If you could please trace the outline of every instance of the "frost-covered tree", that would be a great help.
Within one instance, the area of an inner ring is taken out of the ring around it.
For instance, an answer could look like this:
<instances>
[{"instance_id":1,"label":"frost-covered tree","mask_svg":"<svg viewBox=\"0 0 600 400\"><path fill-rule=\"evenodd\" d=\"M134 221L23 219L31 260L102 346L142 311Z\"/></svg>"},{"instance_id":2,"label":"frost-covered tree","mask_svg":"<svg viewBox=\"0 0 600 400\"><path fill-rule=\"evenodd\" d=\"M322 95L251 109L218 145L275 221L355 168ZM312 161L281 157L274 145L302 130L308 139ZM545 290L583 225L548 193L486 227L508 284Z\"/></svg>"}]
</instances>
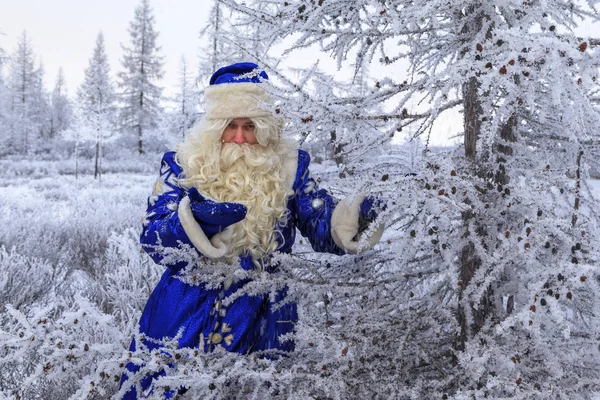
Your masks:
<instances>
[{"instance_id":1,"label":"frost-covered tree","mask_svg":"<svg viewBox=\"0 0 600 400\"><path fill-rule=\"evenodd\" d=\"M267 52L270 44L262 42L258 33L262 26L260 23L250 27L235 25L235 13L221 4L219 0L213 0L209 16L206 24L200 32L200 40L202 44L199 50L199 56L197 81L201 95L208 84L210 76L219 68L236 62L265 60L269 59Z\"/></svg>"},{"instance_id":2,"label":"frost-covered tree","mask_svg":"<svg viewBox=\"0 0 600 400\"><path fill-rule=\"evenodd\" d=\"M72 113L72 106L69 99L63 69L59 68L51 98L51 109L50 130L49 134L50 138L54 138L58 134L68 127Z\"/></svg>"},{"instance_id":3,"label":"frost-covered tree","mask_svg":"<svg viewBox=\"0 0 600 400\"><path fill-rule=\"evenodd\" d=\"M39 93L39 72L35 66L35 57L31 41L25 30L19 38L15 50L10 59L8 84L10 99L10 106L9 127L11 139L9 141L12 145L14 149L25 153L32 150L33 141L35 140L40 128L38 121L37 114L39 110L35 107L38 102L35 98Z\"/></svg>"},{"instance_id":4,"label":"frost-covered tree","mask_svg":"<svg viewBox=\"0 0 600 400\"><path fill-rule=\"evenodd\" d=\"M108 250L85 253L103 254L84 282L94 301L75 296L65 305L43 307L30 298L44 292L37 281L30 293L19 292L9 277L30 278L22 270L34 264L49 281L53 272L45 260L0 250L0 285L14 300L35 304L26 310L10 308L0 318L0 397L105 398L117 393L121 366L133 360L144 366L131 382L162 367L164 374L155 383L155 396L165 389L183 386L189 390L182 398L277 398L520 399L595 398L600 391L598 356L599 290L597 269L599 233L597 203L587 190L587 169L596 159L597 95L597 41L575 36L572 31L583 18L597 18L596 12L579 3L563 1L405 1L293 0L262 2L223 0L242 18L234 23L262 24L256 39L273 44L280 38L295 41L283 56L314 45L335 56L343 74L324 73L321 68L284 70L281 63L263 62L274 84L266 87L277 100L273 111L287 119L286 131L313 152L313 175L338 198L362 189L383 198L388 206L381 216L389 224L384 239L372 252L339 258L316 254L298 237L293 253L276 256L281 270L271 275L200 263L190 276L181 271L179 278L217 287L237 276L254 280L245 293L272 293L286 286L289 300L298 302L300 318L293 336L297 349L289 356L270 360L217 351L208 354L166 343L160 353L141 346L131 353L126 349L141 307L161 270L140 253L133 229L111 238ZM16 218L27 214L16 207L24 202L20 198L1 210L21 226L14 240L53 248L91 242L85 239L107 218L67 215L75 232L54 238L58 225L32 235L41 226ZM441 117L450 110L462 114L459 131L466 143L455 151L439 152L427 143L431 132L440 130ZM65 225L59 209L50 209L44 223ZM120 201L104 210L123 219L135 213L115 211ZM74 211L99 209L95 201ZM391 139L414 140L398 148ZM91 218L95 229L78 231ZM1 231L4 243L15 228ZM175 252L168 257L196 257Z\"/></svg>"},{"instance_id":5,"label":"frost-covered tree","mask_svg":"<svg viewBox=\"0 0 600 400\"><path fill-rule=\"evenodd\" d=\"M0 128L0 140L5 143L8 139L8 125L9 105L10 103L4 75L5 74L6 56L4 49L0 46L0 124L3 128Z\"/></svg>"},{"instance_id":6,"label":"frost-covered tree","mask_svg":"<svg viewBox=\"0 0 600 400\"><path fill-rule=\"evenodd\" d=\"M101 165L105 141L116 139L116 111L115 106L116 96L110 76L110 67L105 49L103 33L98 33L93 54L85 71L84 81L78 91L78 113L73 134L77 146L82 141L87 141L93 143L95 150L95 159L94 178L101 178Z\"/></svg>"},{"instance_id":7,"label":"frost-covered tree","mask_svg":"<svg viewBox=\"0 0 600 400\"><path fill-rule=\"evenodd\" d=\"M185 56L182 56L179 65L179 73L177 91L173 100L174 106L171 117L172 127L175 131L174 133L180 138L184 136L187 131L198 118L199 114L198 110L199 100L199 94L188 66Z\"/></svg>"},{"instance_id":8,"label":"frost-covered tree","mask_svg":"<svg viewBox=\"0 0 600 400\"><path fill-rule=\"evenodd\" d=\"M231 41L231 20L228 16L223 6L217 1L213 1L208 19L206 25L201 29L199 37L202 44L199 50L198 67L198 75L197 80L200 87L202 88L206 86L211 75L220 67L231 63L232 59L238 59L239 53Z\"/></svg>"},{"instance_id":9,"label":"frost-covered tree","mask_svg":"<svg viewBox=\"0 0 600 400\"><path fill-rule=\"evenodd\" d=\"M163 76L163 58L160 54L160 48L157 43L158 33L154 27L154 16L149 0L141 0L140 4L136 7L134 17L129 26L130 46L122 46L124 54L122 61L123 71L118 74L119 79L120 97L122 104L120 115L120 121L123 128L127 131L137 136L138 142L138 152L143 154L143 134L156 125L158 115L161 111L160 105L162 89L157 85Z\"/></svg>"},{"instance_id":10,"label":"frost-covered tree","mask_svg":"<svg viewBox=\"0 0 600 400\"><path fill-rule=\"evenodd\" d=\"M46 89L44 82L45 76L45 67L41 58L35 71L33 83L33 95L31 99L30 109L33 111L32 117L32 121L37 127L37 132L36 139L41 139L38 147L46 145L51 133L51 95Z\"/></svg>"},{"instance_id":11,"label":"frost-covered tree","mask_svg":"<svg viewBox=\"0 0 600 400\"><path fill-rule=\"evenodd\" d=\"M371 74L374 80L368 91L341 91L332 83L328 85L312 69L296 77L273 68L283 87L271 89L283 101L280 110L290 119L289 129L309 141L336 131L344 133L335 139L343 146L344 169L354 167L354 176L345 183L379 192L391 202L389 249L357 264L378 271L373 282L362 281L363 291L324 289L329 316L343 300L343 292L365 305L363 310L347 315L331 338L337 343L350 342L361 350L362 362L343 380L350 392L363 397L375 394L357 383L394 365L394 379L378 378L375 386L381 392L398 397L412 395L485 397L531 396L538 391L552 391L552 396L578 397L599 389L597 356L581 357L581 352L594 355L594 330L589 328L598 322L597 280L591 278L597 257L598 223L595 202L585 185L587 163L594 162L599 114L589 96L597 87L598 65L592 40L572 34L579 21L599 17L593 5L566 1L489 2L473 1L274 1L259 9L258 2L221 1L243 16L238 22L246 25L268 24L260 39L271 44L276 37L295 40L283 56L308 47L319 48L335 58L340 68L353 68L356 77L364 65L378 64L387 76ZM422 137L426 145L441 113L456 109L463 114L464 149L448 155L429 154L415 177L405 177L405 168L388 157L372 157L409 126L411 135ZM394 355L383 349L399 349ZM407 382L400 388L393 382Z\"/></svg>"}]
</instances>

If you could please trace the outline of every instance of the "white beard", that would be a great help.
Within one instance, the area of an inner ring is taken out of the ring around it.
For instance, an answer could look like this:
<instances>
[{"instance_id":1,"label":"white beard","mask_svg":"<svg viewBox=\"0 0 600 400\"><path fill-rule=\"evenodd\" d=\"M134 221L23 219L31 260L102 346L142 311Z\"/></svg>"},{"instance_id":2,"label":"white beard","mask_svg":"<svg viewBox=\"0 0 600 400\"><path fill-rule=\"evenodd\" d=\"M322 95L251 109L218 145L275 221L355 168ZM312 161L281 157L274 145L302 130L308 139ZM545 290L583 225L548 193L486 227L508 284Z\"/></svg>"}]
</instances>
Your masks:
<instances>
[{"instance_id":1,"label":"white beard","mask_svg":"<svg viewBox=\"0 0 600 400\"><path fill-rule=\"evenodd\" d=\"M277 154L272 148L258 145L227 143L222 145L220 159L220 173L213 182L195 180L195 185L200 192L208 195L215 200L240 203L246 206L248 210L246 217L243 221L233 225L233 233L229 251L225 258L231 261L246 252L254 257L255 262L273 252L278 248L277 237L281 235L279 227L287 220L288 214L287 203L288 199L293 193L287 179L283 168L284 162L284 155Z\"/></svg>"}]
</instances>

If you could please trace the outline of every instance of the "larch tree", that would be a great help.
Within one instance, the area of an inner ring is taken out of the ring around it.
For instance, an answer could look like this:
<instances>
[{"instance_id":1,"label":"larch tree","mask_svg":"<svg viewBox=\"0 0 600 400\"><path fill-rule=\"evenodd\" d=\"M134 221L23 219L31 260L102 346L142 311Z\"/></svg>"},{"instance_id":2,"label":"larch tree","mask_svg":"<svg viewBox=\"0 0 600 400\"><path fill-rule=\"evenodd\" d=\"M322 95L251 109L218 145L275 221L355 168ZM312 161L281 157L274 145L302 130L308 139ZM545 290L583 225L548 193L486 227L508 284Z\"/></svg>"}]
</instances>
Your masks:
<instances>
[{"instance_id":1,"label":"larch tree","mask_svg":"<svg viewBox=\"0 0 600 400\"><path fill-rule=\"evenodd\" d=\"M10 142L15 150L25 153L32 151L33 142L37 135L39 127L37 123L36 109L35 104L37 102L34 98L38 92L37 83L39 82L38 75L39 71L35 67L35 57L31 41L26 31L24 31L19 38L14 52L10 57L8 85L10 100L10 121L8 125L11 137Z\"/></svg>"},{"instance_id":2,"label":"larch tree","mask_svg":"<svg viewBox=\"0 0 600 400\"><path fill-rule=\"evenodd\" d=\"M209 16L206 24L200 31L199 37L202 44L199 50L197 83L200 90L201 99L204 88L208 85L209 79L216 70L224 66L237 62L247 61L256 62L260 60L270 60L267 54L270 44L261 41L262 36L257 33L262 28L261 24L250 26L241 26L234 23L237 14L223 5L217 0L213 0Z\"/></svg>"},{"instance_id":3,"label":"larch tree","mask_svg":"<svg viewBox=\"0 0 600 400\"><path fill-rule=\"evenodd\" d=\"M229 27L227 25L228 19L223 14L223 6L214 0L207 23L203 29L201 29L199 36L204 45L200 47L199 56L199 71L198 69L199 82L204 82L213 72L227 61L228 51L226 51L227 42L225 40L225 33Z\"/></svg>"},{"instance_id":4,"label":"larch tree","mask_svg":"<svg viewBox=\"0 0 600 400\"><path fill-rule=\"evenodd\" d=\"M35 70L33 85L33 95L30 107L33 112L32 117L32 122L37 128L37 135L33 138L42 140L37 142L38 147L46 146L49 144L48 139L50 139L51 127L51 95L46 89L44 81L45 79L45 67L42 59L40 59Z\"/></svg>"},{"instance_id":5,"label":"larch tree","mask_svg":"<svg viewBox=\"0 0 600 400\"><path fill-rule=\"evenodd\" d=\"M204 88L208 86L209 79L214 72L221 67L236 62L243 61L243 54L236 46L233 38L237 36L234 32L235 28L232 25L232 17L230 12L222 5L218 1L213 0L208 19L205 26L200 30L199 35L201 44L198 55L198 67L196 81L199 93L200 99L203 99Z\"/></svg>"},{"instance_id":6,"label":"larch tree","mask_svg":"<svg viewBox=\"0 0 600 400\"><path fill-rule=\"evenodd\" d=\"M213 1L206 25L199 31L199 37L202 44L199 49L197 82L201 88L208 85L208 81L211 75L219 68L223 66L239 60L241 55L233 43L231 38L234 36L231 16L227 9L217 1Z\"/></svg>"},{"instance_id":7,"label":"larch tree","mask_svg":"<svg viewBox=\"0 0 600 400\"><path fill-rule=\"evenodd\" d=\"M124 54L122 61L123 72L118 73L121 103L120 120L123 129L136 135L138 142L138 152L142 155L144 133L156 125L161 110L160 103L162 95L162 89L158 84L163 76L163 58L160 54L160 48L157 43L158 33L154 27L155 20L149 0L141 0L140 4L136 7L134 17L129 26L130 46L122 46Z\"/></svg>"},{"instance_id":8,"label":"larch tree","mask_svg":"<svg viewBox=\"0 0 600 400\"><path fill-rule=\"evenodd\" d=\"M103 34L99 33L97 37L93 55L85 72L84 81L78 91L78 121L74 129L78 131L79 140L93 143L95 148L95 161L94 178L101 178L101 167L104 145L107 141L116 138L116 95L110 75L110 67L106 53Z\"/></svg>"},{"instance_id":9,"label":"larch tree","mask_svg":"<svg viewBox=\"0 0 600 400\"><path fill-rule=\"evenodd\" d=\"M3 48L0 46L0 124L4 127L0 129L0 140L4 143L0 148L3 148L9 139L9 111L10 99L8 95L8 87L7 89L5 78L6 54Z\"/></svg>"},{"instance_id":10,"label":"larch tree","mask_svg":"<svg viewBox=\"0 0 600 400\"><path fill-rule=\"evenodd\" d=\"M350 167L354 174L330 185L356 186L377 193L390 201L388 248L355 263L357 271L375 269L373 280L364 280L353 293L334 279L323 287L329 317L346 296L364 305L342 321L332 321L339 331L329 330L334 343L350 343L361 359L347 376L327 368L328 373L344 382L346 391L356 396L420 396L511 397L543 392L556 396L582 396L600 388L597 357L598 285L593 266L598 258L598 216L595 201L585 183L588 165L595 163L599 114L593 98L597 90L598 65L594 39L577 37L573 31L580 22L599 18L593 2L553 1L341 1L313 0L258 2L220 1L242 16L238 24L270 26L260 31L266 44L278 38L294 40L281 58L305 48L317 48L334 57L340 68L353 68L356 77L364 65L379 65L388 75L374 75L369 90L349 92L324 83L314 68L293 78L266 62L262 64L282 82L271 90L281 100L280 112L288 116L288 129L307 141L340 130L344 132L342 173ZM378 149L383 155L391 139L409 130L412 137L421 137L427 147L432 130L439 129L439 117L450 110L462 112L464 147L448 154L428 154L416 176L406 176L406 161L374 156ZM339 356L337 367L351 368ZM379 373L371 388L365 383ZM344 288L335 292L330 288L338 284Z\"/></svg>"},{"instance_id":11,"label":"larch tree","mask_svg":"<svg viewBox=\"0 0 600 400\"><path fill-rule=\"evenodd\" d=\"M58 135L68 127L72 116L72 106L69 99L63 69L59 68L51 98L51 107L50 130L49 135L51 139Z\"/></svg>"},{"instance_id":12,"label":"larch tree","mask_svg":"<svg viewBox=\"0 0 600 400\"><path fill-rule=\"evenodd\" d=\"M179 65L177 91L173 99L174 107L172 114L172 128L175 129L178 139L181 139L187 131L199 117L199 113L198 109L199 103L199 94L186 59L182 54Z\"/></svg>"}]
</instances>

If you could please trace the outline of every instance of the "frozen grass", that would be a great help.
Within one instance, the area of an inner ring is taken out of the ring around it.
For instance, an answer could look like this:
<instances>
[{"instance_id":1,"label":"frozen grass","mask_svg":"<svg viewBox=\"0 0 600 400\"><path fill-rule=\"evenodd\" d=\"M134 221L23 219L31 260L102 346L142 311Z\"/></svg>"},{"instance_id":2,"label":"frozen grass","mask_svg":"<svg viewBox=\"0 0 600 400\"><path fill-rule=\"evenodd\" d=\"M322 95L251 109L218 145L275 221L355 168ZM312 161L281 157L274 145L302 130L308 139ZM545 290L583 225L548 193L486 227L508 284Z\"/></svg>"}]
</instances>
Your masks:
<instances>
[{"instance_id":1,"label":"frozen grass","mask_svg":"<svg viewBox=\"0 0 600 400\"><path fill-rule=\"evenodd\" d=\"M73 268L88 268L90 260L100 255L105 248L107 239L111 232L119 232L129 227L139 227L145 208L146 199L155 176L127 174L106 174L100 182L88 176L76 179L72 176L55 175L31 179L14 177L0 191L0 213L5 224L0 231L0 242L7 248L13 248L27 255L45 258L55 263L70 263Z\"/></svg>"},{"instance_id":2,"label":"frozen grass","mask_svg":"<svg viewBox=\"0 0 600 400\"><path fill-rule=\"evenodd\" d=\"M87 292L90 297L97 295L94 288L106 269L105 256L111 235L120 235L129 229L134 237L139 234L147 199L157 172L105 173L99 181L90 174L84 174L76 178L71 174L63 174L71 160L52 161L3 160L0 164L0 216L4 223L0 230L0 244L4 250L3 274L8 275L14 260L23 258L23 265L27 266L28 274L19 273L21 281L5 282L3 301L17 305L25 305L29 301L24 298L8 298L7 293L19 294L19 290L11 292L6 285L10 283L12 288L25 287L34 288L38 286L37 280L43 278L53 282L45 282L46 288L36 298L38 302L52 302L54 289L71 295L79 291ZM139 170L149 169L150 161L130 160L123 163L126 171L137 163ZM159 166L156 160L154 171Z\"/></svg>"},{"instance_id":3,"label":"frozen grass","mask_svg":"<svg viewBox=\"0 0 600 400\"><path fill-rule=\"evenodd\" d=\"M25 329L7 314L9 304L26 318L36 321L35 313L42 313L44 321L64 317L71 310L81 309L83 303L88 304L86 313L102 315L105 326L95 326L98 337L83 338L87 333L73 331L58 324L31 335L38 338L18 361L10 361L12 353L0 351L0 357L9 356L0 365L0 399L4 393L19 393L26 398L68 398L81 384L80 380L88 374L98 373L97 367L126 348L136 328L140 313L163 268L155 265L141 250L138 239L147 199L156 176L158 160L151 172L140 172L150 167L139 163L137 172L105 173L100 181L87 174L76 177L71 174L63 174L66 163L62 161L14 162L5 160L0 163L0 216L3 223L0 229L0 321L4 332L21 337L15 329ZM79 346L84 339L103 347L74 368L72 351L58 356L55 340L60 337L66 346ZM48 362L40 359L42 351L57 358L50 364L64 362L67 373L58 376L56 382L37 376L34 383L26 384L24 380L36 377L35 369ZM118 383L106 382L108 392L117 391ZM135 160L124 166L125 170L133 169ZM51 350L38 350L49 344Z\"/></svg>"},{"instance_id":4,"label":"frozen grass","mask_svg":"<svg viewBox=\"0 0 600 400\"><path fill-rule=\"evenodd\" d=\"M596 179L591 179L587 181L593 193L596 198L600 198L600 180Z\"/></svg>"}]
</instances>

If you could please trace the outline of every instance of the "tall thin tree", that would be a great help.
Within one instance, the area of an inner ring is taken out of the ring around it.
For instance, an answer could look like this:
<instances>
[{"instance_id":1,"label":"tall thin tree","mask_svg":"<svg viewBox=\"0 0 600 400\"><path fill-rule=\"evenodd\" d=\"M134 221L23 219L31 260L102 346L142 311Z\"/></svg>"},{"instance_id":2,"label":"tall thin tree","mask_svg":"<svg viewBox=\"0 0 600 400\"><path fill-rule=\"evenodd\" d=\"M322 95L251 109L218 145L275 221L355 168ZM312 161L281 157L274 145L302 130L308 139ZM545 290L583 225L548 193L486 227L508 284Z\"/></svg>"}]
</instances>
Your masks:
<instances>
[{"instance_id":1,"label":"tall thin tree","mask_svg":"<svg viewBox=\"0 0 600 400\"><path fill-rule=\"evenodd\" d=\"M50 138L54 138L58 134L68 127L72 113L72 106L69 99L63 70L61 66L58 71L53 91L51 97L51 107L50 130L49 134Z\"/></svg>"},{"instance_id":2,"label":"tall thin tree","mask_svg":"<svg viewBox=\"0 0 600 400\"><path fill-rule=\"evenodd\" d=\"M41 57L35 70L33 84L33 95L31 99L32 121L37 128L37 133L34 137L34 139L41 139L39 144L42 146L47 145L47 141L50 137L51 129L51 95L46 89L45 82L45 66Z\"/></svg>"},{"instance_id":3,"label":"tall thin tree","mask_svg":"<svg viewBox=\"0 0 600 400\"><path fill-rule=\"evenodd\" d=\"M179 76L176 94L174 100L175 104L175 108L173 112L173 116L175 120L175 127L179 137L184 136L186 132L197 119L199 115L198 111L199 99L199 94L190 72L186 58L182 55L179 65Z\"/></svg>"},{"instance_id":4,"label":"tall thin tree","mask_svg":"<svg viewBox=\"0 0 600 400\"><path fill-rule=\"evenodd\" d=\"M26 153L31 150L32 142L38 129L35 116L36 110L34 106L35 101L37 73L35 66L35 57L31 41L26 31L23 31L19 38L14 52L11 56L9 70L9 83L8 81L10 100L10 118L9 129L11 133L11 142L15 149L20 149L21 152Z\"/></svg>"},{"instance_id":5,"label":"tall thin tree","mask_svg":"<svg viewBox=\"0 0 600 400\"><path fill-rule=\"evenodd\" d=\"M4 128L0 130L0 139L4 144L0 146L4 147L4 145L9 139L8 133L9 127L9 110L10 100L8 94L8 89L6 85L5 76L6 54L4 49L0 46L0 123Z\"/></svg>"},{"instance_id":6,"label":"tall thin tree","mask_svg":"<svg viewBox=\"0 0 600 400\"><path fill-rule=\"evenodd\" d=\"M157 117L161 110L160 103L163 90L157 85L163 76L163 57L159 54L160 48L157 43L158 33L154 27L155 20L149 0L141 0L140 4L136 7L134 17L129 26L130 46L122 46L124 54L122 60L123 71L118 74L119 79L120 99L122 104L120 116L120 121L123 128L137 136L139 154L143 153L143 140L145 132L156 125Z\"/></svg>"},{"instance_id":7,"label":"tall thin tree","mask_svg":"<svg viewBox=\"0 0 600 400\"><path fill-rule=\"evenodd\" d=\"M103 35L101 31L97 37L93 55L85 72L84 81L78 91L80 114L80 123L86 126L91 133L88 139L94 141L95 151L95 163L94 178L101 178L101 164L104 144L107 140L116 136L115 129L115 104L116 96L110 76L110 68L105 48Z\"/></svg>"}]
</instances>

